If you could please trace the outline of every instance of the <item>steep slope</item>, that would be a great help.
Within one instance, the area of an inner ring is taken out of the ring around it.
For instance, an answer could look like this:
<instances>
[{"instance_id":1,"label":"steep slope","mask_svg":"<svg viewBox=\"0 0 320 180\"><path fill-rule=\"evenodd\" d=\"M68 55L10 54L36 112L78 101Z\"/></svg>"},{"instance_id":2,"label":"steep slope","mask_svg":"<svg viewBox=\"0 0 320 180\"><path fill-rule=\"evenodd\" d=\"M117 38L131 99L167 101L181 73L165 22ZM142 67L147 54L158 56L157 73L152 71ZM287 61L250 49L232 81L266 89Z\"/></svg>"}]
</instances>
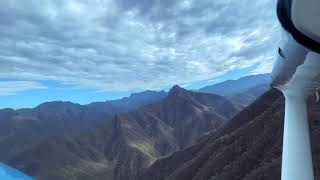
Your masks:
<instances>
[{"instance_id":1,"label":"steep slope","mask_svg":"<svg viewBox=\"0 0 320 180\"><path fill-rule=\"evenodd\" d=\"M235 100L239 103L243 103L243 105L248 105L251 103L258 97L264 93L268 90L270 85L269 85L271 81L270 74L261 74L257 75L254 75L246 76L236 80L229 80L209 86L204 87L198 90L200 92L217 94L223 96L230 98L231 100ZM243 96L243 98L237 98L241 96Z\"/></svg>"},{"instance_id":2,"label":"steep slope","mask_svg":"<svg viewBox=\"0 0 320 180\"><path fill-rule=\"evenodd\" d=\"M4 162L8 161L13 156L23 151L32 147L42 141L52 136L70 133L75 133L84 129L89 129L94 127L107 118L111 118L110 114L103 112L96 112L92 110L86 109L77 104L62 102L54 102L50 103L45 103L33 109L28 109L14 110L6 109L0 111L0 131L2 132L0 138L0 160Z\"/></svg>"},{"instance_id":3,"label":"steep slope","mask_svg":"<svg viewBox=\"0 0 320 180\"><path fill-rule=\"evenodd\" d=\"M15 167L39 179L100 179L129 180L134 179L139 176L143 169L148 167L157 159L173 152L184 148L195 142L204 133L216 129L238 112L238 109L229 101L222 97L216 95L190 92L175 85L170 91L167 97L160 102L145 106L132 112L118 115L103 128L83 134L78 136L53 139L19 155L10 163Z\"/></svg>"},{"instance_id":4,"label":"steep slope","mask_svg":"<svg viewBox=\"0 0 320 180\"><path fill-rule=\"evenodd\" d=\"M172 156L159 160L149 168L141 179L146 180L150 179L157 180L236 180L240 179L245 180L280 180L280 170L282 146L283 119L284 113L284 100L280 93L274 90L271 90L237 115L225 125L217 131L208 135L203 137L201 141L193 146L184 150L174 153ZM316 179L320 179L319 175L320 147L318 140L320 137L320 128L319 124L320 114L320 105L315 103L314 97L309 99L309 113L311 128L311 135L313 150L314 167Z\"/></svg>"},{"instance_id":5,"label":"steep slope","mask_svg":"<svg viewBox=\"0 0 320 180\"><path fill-rule=\"evenodd\" d=\"M6 109L0 110L0 161L7 162L12 157L24 151L53 136L59 136L77 133L84 130L95 128L107 120L111 120L116 113L129 111L137 108L140 106L158 101L162 99L166 96L166 92L156 92L148 91L142 93L134 94L128 98L125 98L121 100L110 101L98 103L94 103L84 106L68 102L54 102L44 103L32 109L22 109L18 110Z\"/></svg>"}]
</instances>

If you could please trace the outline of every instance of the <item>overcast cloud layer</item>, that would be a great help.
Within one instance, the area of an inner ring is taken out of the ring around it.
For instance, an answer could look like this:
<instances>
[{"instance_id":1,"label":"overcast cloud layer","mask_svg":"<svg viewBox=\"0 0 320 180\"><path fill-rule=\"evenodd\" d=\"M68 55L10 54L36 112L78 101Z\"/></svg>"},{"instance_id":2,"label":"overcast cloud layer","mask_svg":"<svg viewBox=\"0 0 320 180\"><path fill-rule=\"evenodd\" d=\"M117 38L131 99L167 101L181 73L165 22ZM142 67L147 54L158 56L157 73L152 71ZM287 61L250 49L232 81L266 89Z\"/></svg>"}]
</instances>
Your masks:
<instances>
[{"instance_id":1,"label":"overcast cloud layer","mask_svg":"<svg viewBox=\"0 0 320 180\"><path fill-rule=\"evenodd\" d=\"M207 79L221 75L228 71L254 65L258 67L251 73L261 73L270 71L274 50L278 40L278 25L275 15L275 0L162 0L42 0L2 0L0 6L0 79L12 79L26 81L34 81L35 88L44 88L38 81L45 80L52 80L71 85L109 91L120 90L126 91L144 89L159 89L175 84L186 84L194 81ZM0 93L10 93L4 90Z\"/></svg>"}]
</instances>

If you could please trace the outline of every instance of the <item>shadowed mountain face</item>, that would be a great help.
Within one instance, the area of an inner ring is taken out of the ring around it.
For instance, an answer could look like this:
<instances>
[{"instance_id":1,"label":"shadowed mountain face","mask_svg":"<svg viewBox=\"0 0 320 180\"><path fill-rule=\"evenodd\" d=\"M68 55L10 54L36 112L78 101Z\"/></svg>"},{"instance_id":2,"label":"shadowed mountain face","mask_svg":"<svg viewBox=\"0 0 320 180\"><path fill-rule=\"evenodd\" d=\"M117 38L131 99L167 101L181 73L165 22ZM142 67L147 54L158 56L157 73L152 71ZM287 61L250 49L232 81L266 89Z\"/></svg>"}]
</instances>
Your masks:
<instances>
[{"instance_id":1,"label":"shadowed mountain face","mask_svg":"<svg viewBox=\"0 0 320 180\"><path fill-rule=\"evenodd\" d=\"M141 179L146 180L226 180L280 180L282 144L283 121L284 115L284 100L281 94L275 90L271 90L264 95L251 105L242 111L226 124L215 132L202 137L200 142L193 146L181 151L177 152L170 156L157 161L147 170ZM319 104L315 104L315 100L313 96L308 103L311 135L313 151L314 171L315 169L316 179L320 179L320 145L319 141L320 135L320 128L319 124L320 114L320 108Z\"/></svg>"},{"instance_id":2,"label":"shadowed mountain face","mask_svg":"<svg viewBox=\"0 0 320 180\"><path fill-rule=\"evenodd\" d=\"M229 80L209 86L207 86L198 90L200 92L217 94L223 96L227 97L233 101L238 102L239 104L247 106L248 105L255 101L257 97L261 96L264 93L270 89L270 85L269 85L271 81L270 74L259 74L261 75L256 75L246 76L241 78L237 80Z\"/></svg>"},{"instance_id":3,"label":"shadowed mountain face","mask_svg":"<svg viewBox=\"0 0 320 180\"><path fill-rule=\"evenodd\" d=\"M140 176L141 172L152 164L159 158L166 156L173 152L189 146L197 141L201 134L217 129L219 127L236 114L239 110L234 104L222 97L217 95L191 92L176 86L171 89L166 98L159 102L142 107L129 113L125 113L118 115L103 127L99 129L71 137L55 138L43 143L32 149L25 151L11 161L11 165L39 179L69 179L85 179L130 180Z\"/></svg>"},{"instance_id":4,"label":"shadowed mountain face","mask_svg":"<svg viewBox=\"0 0 320 180\"><path fill-rule=\"evenodd\" d=\"M19 109L21 110L4 109L0 110L0 161L7 162L12 157L24 151L53 136L59 136L76 133L88 129L95 128L106 121L111 120L116 113L129 111L137 108L140 106L155 102L161 100L166 96L166 92L157 92L147 91L142 93L134 94L130 97L119 100L110 101L85 105L74 104L69 102L51 102L42 104L32 109Z\"/></svg>"}]
</instances>

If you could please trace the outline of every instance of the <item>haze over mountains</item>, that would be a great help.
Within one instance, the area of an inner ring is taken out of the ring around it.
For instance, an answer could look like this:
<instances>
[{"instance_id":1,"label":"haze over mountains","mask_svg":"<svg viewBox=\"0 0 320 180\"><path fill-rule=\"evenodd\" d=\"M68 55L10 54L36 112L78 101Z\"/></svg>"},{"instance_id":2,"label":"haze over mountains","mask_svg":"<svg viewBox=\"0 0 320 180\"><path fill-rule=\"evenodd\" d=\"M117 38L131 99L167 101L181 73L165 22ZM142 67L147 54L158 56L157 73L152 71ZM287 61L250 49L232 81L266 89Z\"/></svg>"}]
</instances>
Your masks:
<instances>
[{"instance_id":1,"label":"haze over mountains","mask_svg":"<svg viewBox=\"0 0 320 180\"><path fill-rule=\"evenodd\" d=\"M208 86L202 88L198 90L200 92L217 94L226 97L243 105L247 105L251 104L254 100L265 92L270 89L271 78L270 74L257 74L259 75L254 75L246 76L236 80L228 80L223 82Z\"/></svg>"},{"instance_id":2,"label":"haze over mountains","mask_svg":"<svg viewBox=\"0 0 320 180\"><path fill-rule=\"evenodd\" d=\"M199 92L211 93L229 97L242 93L254 87L267 84L270 84L271 80L271 78L270 74L257 74L259 75L254 75L246 76L236 80L229 80L219 83L204 87L200 89L199 88Z\"/></svg>"},{"instance_id":3,"label":"haze over mountains","mask_svg":"<svg viewBox=\"0 0 320 180\"><path fill-rule=\"evenodd\" d=\"M221 83L216 86L221 95L217 95L212 92L208 93L188 91L176 85L167 93L163 91L159 92L149 91L133 94L129 97L118 100L81 105L68 102L56 102L44 103L33 109L22 109L18 110L6 109L0 110L0 161L6 162L22 171L39 179L87 179L134 180L144 175L145 170L157 160L197 143L200 137L202 143L207 136L217 131L235 115L246 106L267 90L268 75L257 75ZM230 90L238 85L239 81L250 85L243 85L242 91ZM153 165L147 172L152 174ZM243 98L237 99L239 93ZM227 95L221 94L228 91Z\"/></svg>"},{"instance_id":4,"label":"haze over mountains","mask_svg":"<svg viewBox=\"0 0 320 180\"><path fill-rule=\"evenodd\" d=\"M47 0L41 1L1 0L0 8L0 162L34 177L37 180L151 180L157 178L183 180L184 174L179 169L188 171L183 160L193 159L200 155L205 161L212 156L202 156L200 150L190 154L185 152L205 142L232 122L263 94L269 91L270 74L260 74L270 72L274 61L275 44L281 36L275 11L277 2L268 0L253 1L221 0L76 0ZM228 165L221 163L223 168L218 167L213 176L200 167L189 172L201 170L198 179L211 180L222 177L220 172L243 176L234 168L228 169ZM236 128L231 129L223 138L227 140L214 156L232 165L228 158L224 148L238 139L243 140L241 135L228 140L229 134L239 135ZM177 164L167 165L163 160L170 160L178 155ZM256 126L255 132L263 132L266 127ZM130 97L109 101L105 100L127 96L132 93ZM242 119L251 118L252 113L244 114ZM251 144L240 149L244 151L251 148ZM257 143L256 137L246 138ZM238 146L229 147L237 152ZM235 159L242 154L233 153ZM235 79L250 74L251 76ZM6 170L0 166L0 171ZM194 178L192 173L188 178Z\"/></svg>"},{"instance_id":5,"label":"haze over mountains","mask_svg":"<svg viewBox=\"0 0 320 180\"><path fill-rule=\"evenodd\" d=\"M147 92L133 94L130 97L119 100L109 101L84 105L75 104L70 102L52 102L44 103L32 109L21 109L17 110L9 109L4 109L0 110L0 161L5 162L13 156L33 147L34 146L50 137L77 133L85 130L95 128L106 121L111 120L115 114L132 110L144 105L158 101L164 98L167 94L165 92L161 92L145 91Z\"/></svg>"},{"instance_id":6,"label":"haze over mountains","mask_svg":"<svg viewBox=\"0 0 320 180\"><path fill-rule=\"evenodd\" d=\"M141 173L143 169L148 167L156 160L171 153L189 146L194 143L202 134L216 129L232 117L239 111L238 107L228 100L217 95L191 92L176 86L171 89L166 98L159 102L142 107L135 111L118 115L109 123L102 128L98 130L82 134L80 136L59 138L51 140L21 154L11 162L13 166L39 179L104 179L129 180L134 179Z\"/></svg>"}]
</instances>

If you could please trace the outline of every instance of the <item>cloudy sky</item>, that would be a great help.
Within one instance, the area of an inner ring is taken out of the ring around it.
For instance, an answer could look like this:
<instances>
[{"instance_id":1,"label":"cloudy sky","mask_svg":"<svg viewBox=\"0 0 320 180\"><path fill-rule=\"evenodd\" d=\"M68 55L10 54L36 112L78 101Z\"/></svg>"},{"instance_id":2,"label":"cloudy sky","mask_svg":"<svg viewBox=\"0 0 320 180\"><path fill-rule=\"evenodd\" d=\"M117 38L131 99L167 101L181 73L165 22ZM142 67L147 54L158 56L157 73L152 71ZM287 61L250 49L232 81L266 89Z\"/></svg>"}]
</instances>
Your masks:
<instances>
[{"instance_id":1,"label":"cloudy sky","mask_svg":"<svg viewBox=\"0 0 320 180\"><path fill-rule=\"evenodd\" d=\"M7 107L17 108L34 106L44 101L63 100L85 103L123 97L132 92L136 92L148 89L154 90L167 89L173 85L178 84L187 88L195 89L208 84L232 78L236 78L249 74L265 73L270 71L273 61L273 56L279 37L279 27L275 13L275 0L125 0L5 0L0 3L0 108Z\"/></svg>"}]
</instances>

